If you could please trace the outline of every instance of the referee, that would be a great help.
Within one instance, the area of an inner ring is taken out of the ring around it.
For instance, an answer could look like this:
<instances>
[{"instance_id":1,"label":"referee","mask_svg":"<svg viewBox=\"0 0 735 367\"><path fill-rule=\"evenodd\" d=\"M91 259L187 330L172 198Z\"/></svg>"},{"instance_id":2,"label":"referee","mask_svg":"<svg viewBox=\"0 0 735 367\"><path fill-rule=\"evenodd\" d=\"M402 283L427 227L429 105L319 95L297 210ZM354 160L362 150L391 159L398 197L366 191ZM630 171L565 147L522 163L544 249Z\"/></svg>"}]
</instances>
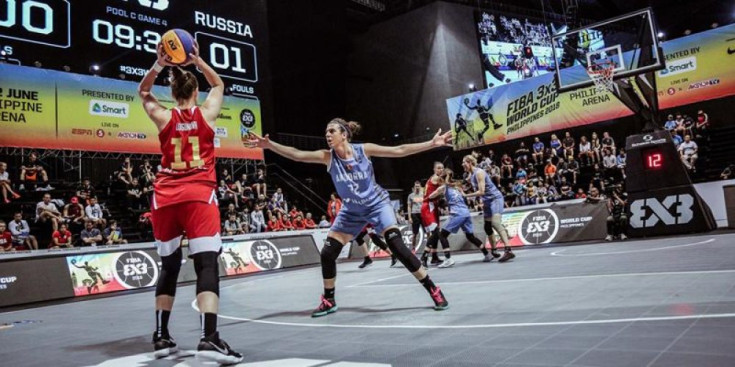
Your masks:
<instances>
[{"instance_id":1,"label":"referee","mask_svg":"<svg viewBox=\"0 0 735 367\"><path fill-rule=\"evenodd\" d=\"M417 241L420 227L423 230L421 223L421 208L423 201L423 190L420 181L415 181L414 187L412 193L408 195L407 205L408 221L411 223L413 236L412 241L412 250L415 251L417 246Z\"/></svg>"}]
</instances>

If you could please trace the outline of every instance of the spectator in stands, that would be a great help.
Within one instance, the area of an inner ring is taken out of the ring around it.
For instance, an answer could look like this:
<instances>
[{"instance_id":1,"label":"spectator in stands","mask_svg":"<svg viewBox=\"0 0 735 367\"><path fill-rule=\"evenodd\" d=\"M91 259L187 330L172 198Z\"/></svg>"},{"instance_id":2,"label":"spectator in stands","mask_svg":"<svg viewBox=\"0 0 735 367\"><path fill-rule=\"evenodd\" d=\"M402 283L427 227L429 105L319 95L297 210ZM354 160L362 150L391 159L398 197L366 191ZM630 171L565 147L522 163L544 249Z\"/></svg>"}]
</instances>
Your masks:
<instances>
[{"instance_id":1,"label":"spectator in stands","mask_svg":"<svg viewBox=\"0 0 735 367\"><path fill-rule=\"evenodd\" d=\"M341 200L340 199L335 192L330 195L330 199L328 203L327 210L327 215L328 213L330 223L334 223L333 222L341 208L342 204Z\"/></svg>"},{"instance_id":2,"label":"spectator in stands","mask_svg":"<svg viewBox=\"0 0 735 367\"><path fill-rule=\"evenodd\" d=\"M70 248L74 247L72 243L72 233L67 229L67 225L65 223L61 223L58 230L53 232L51 246L50 244L49 249L57 249L61 247Z\"/></svg>"},{"instance_id":3,"label":"spectator in stands","mask_svg":"<svg viewBox=\"0 0 735 367\"><path fill-rule=\"evenodd\" d=\"M546 188L547 194L547 200L550 202L554 202L559 200L560 199L560 195L556 186L554 185L549 185L548 183L544 183L544 187Z\"/></svg>"},{"instance_id":4,"label":"spectator in stands","mask_svg":"<svg viewBox=\"0 0 735 367\"><path fill-rule=\"evenodd\" d=\"M539 164L543 162L544 156L545 146L543 142L541 142L539 137L535 137L534 142L532 146L533 151L532 153L532 157L534 161L534 164Z\"/></svg>"},{"instance_id":5,"label":"spectator in stands","mask_svg":"<svg viewBox=\"0 0 735 367\"><path fill-rule=\"evenodd\" d=\"M95 190L91 183L89 178L84 178L81 184L77 186L76 195L83 203L88 205L90 198L95 197Z\"/></svg>"},{"instance_id":6,"label":"spectator in stands","mask_svg":"<svg viewBox=\"0 0 735 367\"><path fill-rule=\"evenodd\" d=\"M298 210L296 205L294 204L291 205L291 209L289 212L290 217L295 219L297 217L295 216L301 215L303 220L303 212L300 210Z\"/></svg>"},{"instance_id":7,"label":"spectator in stands","mask_svg":"<svg viewBox=\"0 0 735 367\"><path fill-rule=\"evenodd\" d=\"M536 192L538 199L537 198L537 203L548 203L548 183L545 183L537 185L533 184L536 186Z\"/></svg>"},{"instance_id":8,"label":"spectator in stands","mask_svg":"<svg viewBox=\"0 0 735 367\"><path fill-rule=\"evenodd\" d=\"M79 231L84 225L85 215L85 211L83 206L79 203L79 199L75 196L70 199L70 203L64 206L62 216L65 222L69 223L69 226L72 227L78 226ZM76 232L76 230L73 231Z\"/></svg>"},{"instance_id":9,"label":"spectator in stands","mask_svg":"<svg viewBox=\"0 0 735 367\"><path fill-rule=\"evenodd\" d=\"M133 167L130 160L130 157L126 157L120 167L117 174L117 178L125 187L131 184L133 177Z\"/></svg>"},{"instance_id":10,"label":"spectator in stands","mask_svg":"<svg viewBox=\"0 0 735 367\"><path fill-rule=\"evenodd\" d=\"M539 181L538 174L538 170L537 170L535 165L531 163L529 163L527 168L526 169L527 177L526 175L526 180L535 184Z\"/></svg>"},{"instance_id":11,"label":"spectator in stands","mask_svg":"<svg viewBox=\"0 0 735 367\"><path fill-rule=\"evenodd\" d=\"M608 177L613 174L613 170L617 169L617 159L615 155L613 155L609 149L605 148L603 151L603 165L605 172L605 176Z\"/></svg>"},{"instance_id":12,"label":"spectator in stands","mask_svg":"<svg viewBox=\"0 0 735 367\"><path fill-rule=\"evenodd\" d=\"M606 241L612 241L616 236L621 240L627 239L625 232L628 225L628 219L625 208L627 203L627 194L622 190L621 186L617 185L611 190L611 196L607 201L607 206L609 213L607 220L607 232Z\"/></svg>"},{"instance_id":13,"label":"spectator in stands","mask_svg":"<svg viewBox=\"0 0 735 367\"><path fill-rule=\"evenodd\" d=\"M591 143L587 140L586 136L581 136L579 144L579 151L578 156L583 166L589 166L594 158L594 154L591 149Z\"/></svg>"},{"instance_id":14,"label":"spectator in stands","mask_svg":"<svg viewBox=\"0 0 735 367\"><path fill-rule=\"evenodd\" d=\"M115 220L109 220L109 226L104 230L103 234L103 238L106 245L123 244L129 243L123 237L122 231Z\"/></svg>"},{"instance_id":15,"label":"spectator in stands","mask_svg":"<svg viewBox=\"0 0 735 367\"><path fill-rule=\"evenodd\" d=\"M598 136L596 132L593 132L590 139L591 147L595 159L593 164L596 163L600 163L601 161L601 143Z\"/></svg>"},{"instance_id":16,"label":"spectator in stands","mask_svg":"<svg viewBox=\"0 0 735 367\"><path fill-rule=\"evenodd\" d=\"M153 184L155 180L155 175L153 167L147 158L140 167L141 174L139 180L141 187L145 189L148 186Z\"/></svg>"},{"instance_id":17,"label":"spectator in stands","mask_svg":"<svg viewBox=\"0 0 735 367\"><path fill-rule=\"evenodd\" d=\"M485 159L490 161L490 163L494 163L496 162L495 159L496 159L494 151L491 148L490 150L489 148L488 153Z\"/></svg>"},{"instance_id":18,"label":"spectator in stands","mask_svg":"<svg viewBox=\"0 0 735 367\"><path fill-rule=\"evenodd\" d=\"M235 215L237 218L240 214L235 207L233 203L229 203L231 204L228 204L227 208L224 212L222 216L222 218L226 220L226 219L230 217L228 216Z\"/></svg>"},{"instance_id":19,"label":"spectator in stands","mask_svg":"<svg viewBox=\"0 0 735 367\"><path fill-rule=\"evenodd\" d=\"M80 234L80 239L83 246L96 246L102 243L103 239L102 234L98 228L96 228L96 222L92 220L87 220L85 223L85 229L82 230Z\"/></svg>"},{"instance_id":20,"label":"spectator in stands","mask_svg":"<svg viewBox=\"0 0 735 367\"><path fill-rule=\"evenodd\" d=\"M672 141L676 148L678 149L679 146L683 141L682 137L674 131L674 132L670 133L672 134Z\"/></svg>"},{"instance_id":21,"label":"spectator in stands","mask_svg":"<svg viewBox=\"0 0 735 367\"><path fill-rule=\"evenodd\" d=\"M266 174L263 168L257 170L254 181L253 187L255 190L257 195L267 195L267 191Z\"/></svg>"},{"instance_id":22,"label":"spectator in stands","mask_svg":"<svg viewBox=\"0 0 735 367\"><path fill-rule=\"evenodd\" d=\"M515 160L519 167L525 167L528 163L528 157L530 152L528 148L526 147L525 143L521 141L519 145L519 147L515 152Z\"/></svg>"},{"instance_id":23,"label":"spectator in stands","mask_svg":"<svg viewBox=\"0 0 735 367\"><path fill-rule=\"evenodd\" d=\"M279 225L283 230L288 231L292 231L294 228L292 224L291 219L289 215L284 213L279 212L275 215L278 219Z\"/></svg>"},{"instance_id":24,"label":"spectator in stands","mask_svg":"<svg viewBox=\"0 0 735 367\"><path fill-rule=\"evenodd\" d=\"M684 117L684 125L686 133L684 134L693 135L694 133L695 122L693 118L685 114Z\"/></svg>"},{"instance_id":25,"label":"spectator in stands","mask_svg":"<svg viewBox=\"0 0 735 367\"><path fill-rule=\"evenodd\" d=\"M577 183L577 178L580 174L580 166L578 162L573 156L571 156L566 164L566 171L565 176L569 179L570 176L573 184L574 185L578 184Z\"/></svg>"},{"instance_id":26,"label":"spectator in stands","mask_svg":"<svg viewBox=\"0 0 735 367\"><path fill-rule=\"evenodd\" d=\"M232 176L227 169L223 169L220 179L225 181L225 182L229 183L233 181L233 177Z\"/></svg>"},{"instance_id":27,"label":"spectator in stands","mask_svg":"<svg viewBox=\"0 0 735 367\"><path fill-rule=\"evenodd\" d=\"M22 165L20 177L21 182L21 190L33 191L31 190L40 191L49 191L54 189L48 182L48 174L38 160L38 156L36 152L30 152L28 162ZM39 175L45 185L42 187L37 187Z\"/></svg>"},{"instance_id":28,"label":"spectator in stands","mask_svg":"<svg viewBox=\"0 0 735 367\"><path fill-rule=\"evenodd\" d=\"M596 187L595 186L591 186L589 190L588 194L586 198L586 202L593 203L597 203L602 201L606 199L604 195L600 194L600 190Z\"/></svg>"},{"instance_id":29,"label":"spectator in stands","mask_svg":"<svg viewBox=\"0 0 735 367\"><path fill-rule=\"evenodd\" d=\"M152 239L152 223L151 221L152 213L149 211L141 214L138 219L137 226L138 229L142 234L145 239Z\"/></svg>"},{"instance_id":30,"label":"spectator in stands","mask_svg":"<svg viewBox=\"0 0 735 367\"><path fill-rule=\"evenodd\" d=\"M30 234L30 227L26 220L22 219L22 213L17 211L14 215L14 220L10 222L8 226L11 233L13 242L15 247L21 247L33 250L38 250L38 243L35 236Z\"/></svg>"},{"instance_id":31,"label":"spectator in stands","mask_svg":"<svg viewBox=\"0 0 735 367\"><path fill-rule=\"evenodd\" d=\"M304 222L306 229L313 229L317 228L317 226L312 217L312 214L309 212L306 213L306 219L305 217Z\"/></svg>"},{"instance_id":32,"label":"spectator in stands","mask_svg":"<svg viewBox=\"0 0 735 367\"><path fill-rule=\"evenodd\" d=\"M702 110L698 110L697 119L696 125L695 125L698 135L702 135L709 129L710 123L708 115Z\"/></svg>"},{"instance_id":33,"label":"spectator in stands","mask_svg":"<svg viewBox=\"0 0 735 367\"><path fill-rule=\"evenodd\" d=\"M598 164L593 165L593 171L591 180L590 181L590 185L593 186L597 187L599 191L603 191L605 189L604 178L605 177L603 168Z\"/></svg>"},{"instance_id":34,"label":"spectator in stands","mask_svg":"<svg viewBox=\"0 0 735 367\"><path fill-rule=\"evenodd\" d=\"M732 178L733 178L733 174L735 171L735 164L730 164L730 165L726 167L723 171L720 176L720 179L724 180L728 180Z\"/></svg>"},{"instance_id":35,"label":"spectator in stands","mask_svg":"<svg viewBox=\"0 0 735 367\"><path fill-rule=\"evenodd\" d=\"M10 192L11 198L16 199L20 198L20 195L13 191L10 179L9 178L9 174L7 171L7 164L4 162L0 162L0 189L2 189L2 192L4 203L10 203L10 199L7 197Z\"/></svg>"},{"instance_id":36,"label":"spectator in stands","mask_svg":"<svg viewBox=\"0 0 735 367\"><path fill-rule=\"evenodd\" d=\"M579 198L586 199L587 196L582 188L579 188L577 192L574 197L576 199L581 199Z\"/></svg>"},{"instance_id":37,"label":"spectator in stands","mask_svg":"<svg viewBox=\"0 0 735 367\"><path fill-rule=\"evenodd\" d=\"M486 157L484 158L483 159L481 153L477 152L477 156L481 158L481 159L477 161L479 162L478 167L479 167L486 170L490 165L492 163L490 159Z\"/></svg>"},{"instance_id":38,"label":"spectator in stands","mask_svg":"<svg viewBox=\"0 0 735 367\"><path fill-rule=\"evenodd\" d=\"M562 142L563 150L563 157L573 156L574 154L574 147L576 143L574 138L572 137L570 132L566 131L568 132L565 132L565 137Z\"/></svg>"},{"instance_id":39,"label":"spectator in stands","mask_svg":"<svg viewBox=\"0 0 735 367\"><path fill-rule=\"evenodd\" d=\"M324 215L322 215L320 221L318 225L319 228L329 228L331 225L332 224L328 221L326 216Z\"/></svg>"},{"instance_id":40,"label":"spectator in stands","mask_svg":"<svg viewBox=\"0 0 735 367\"><path fill-rule=\"evenodd\" d=\"M527 182L526 185L526 201L525 205L533 205L538 204L538 194L536 186L531 182Z\"/></svg>"},{"instance_id":41,"label":"spectator in stands","mask_svg":"<svg viewBox=\"0 0 735 367\"><path fill-rule=\"evenodd\" d=\"M524 183L519 180L516 180L512 187L512 191L515 197L514 206L520 206L525 205L527 200L526 193L527 189Z\"/></svg>"},{"instance_id":42,"label":"spectator in stands","mask_svg":"<svg viewBox=\"0 0 735 367\"><path fill-rule=\"evenodd\" d=\"M518 180L526 180L528 175L523 166L519 166L518 171L517 169L515 178Z\"/></svg>"},{"instance_id":43,"label":"spectator in stands","mask_svg":"<svg viewBox=\"0 0 735 367\"><path fill-rule=\"evenodd\" d=\"M38 223L39 221L43 223L50 221L52 225L54 231L58 230L59 223L63 222L62 214L59 211L55 204L51 202L51 195L47 193L43 195L42 201L38 202L36 206L36 211L35 222Z\"/></svg>"},{"instance_id":44,"label":"spectator in stands","mask_svg":"<svg viewBox=\"0 0 735 367\"><path fill-rule=\"evenodd\" d=\"M248 233L252 231L251 224L251 214L248 208L244 208L239 217L241 225L241 228L247 227L247 229L244 233Z\"/></svg>"},{"instance_id":45,"label":"spectator in stands","mask_svg":"<svg viewBox=\"0 0 735 367\"><path fill-rule=\"evenodd\" d=\"M609 134L608 132L603 132L603 137L601 141L603 151L607 148L614 157L616 154L616 148L614 140Z\"/></svg>"},{"instance_id":46,"label":"spectator in stands","mask_svg":"<svg viewBox=\"0 0 735 367\"><path fill-rule=\"evenodd\" d=\"M89 205L85 209L85 213L88 221L90 221L95 225L101 228L105 227L107 222L104 216L101 206L97 202L96 196L89 199Z\"/></svg>"},{"instance_id":47,"label":"spectator in stands","mask_svg":"<svg viewBox=\"0 0 735 367\"><path fill-rule=\"evenodd\" d=\"M266 221L263 214L262 207L257 205L256 205L253 210L250 214L250 223L252 230L251 232L264 232L267 230L267 226Z\"/></svg>"},{"instance_id":48,"label":"spectator in stands","mask_svg":"<svg viewBox=\"0 0 735 367\"><path fill-rule=\"evenodd\" d=\"M504 179L505 178L509 178L513 176L513 162L511 157L507 154L503 154L501 158L501 173Z\"/></svg>"},{"instance_id":49,"label":"spectator in stands","mask_svg":"<svg viewBox=\"0 0 735 367\"><path fill-rule=\"evenodd\" d=\"M488 173L491 179L495 184L496 186L500 186L501 178L501 170L499 166L495 165L495 163L491 163L490 167L488 169Z\"/></svg>"},{"instance_id":50,"label":"spectator in stands","mask_svg":"<svg viewBox=\"0 0 735 367\"><path fill-rule=\"evenodd\" d=\"M7 252L14 251L12 233L6 229L6 223L0 219L0 252Z\"/></svg>"},{"instance_id":51,"label":"spectator in stands","mask_svg":"<svg viewBox=\"0 0 735 367\"><path fill-rule=\"evenodd\" d=\"M544 169L544 176L547 182L552 185L556 184L557 180L558 180L557 175L557 167L553 164L551 159L548 159L546 165Z\"/></svg>"},{"instance_id":52,"label":"spectator in stands","mask_svg":"<svg viewBox=\"0 0 735 367\"><path fill-rule=\"evenodd\" d=\"M684 118L682 114L677 112L675 121L676 123L675 131L678 135L683 136L686 134L686 130Z\"/></svg>"},{"instance_id":53,"label":"spectator in stands","mask_svg":"<svg viewBox=\"0 0 735 367\"><path fill-rule=\"evenodd\" d=\"M243 234L241 227L240 221L235 214L229 214L228 219L224 223L224 228L225 235L230 236L239 234Z\"/></svg>"},{"instance_id":54,"label":"spectator in stands","mask_svg":"<svg viewBox=\"0 0 735 367\"><path fill-rule=\"evenodd\" d=\"M267 224L267 228L268 232L283 231L284 229L280 224L278 219L275 215L271 215L269 219Z\"/></svg>"},{"instance_id":55,"label":"spectator in stands","mask_svg":"<svg viewBox=\"0 0 735 367\"><path fill-rule=\"evenodd\" d=\"M230 185L228 185L226 180L222 179L217 189L220 196L220 201L225 202L231 203L235 208L239 207L239 196L236 192L231 189Z\"/></svg>"},{"instance_id":56,"label":"spectator in stands","mask_svg":"<svg viewBox=\"0 0 735 367\"><path fill-rule=\"evenodd\" d=\"M561 141L559 140L556 134L552 134L549 146L551 148L551 152L552 156L562 156L563 154Z\"/></svg>"},{"instance_id":57,"label":"spectator in stands","mask_svg":"<svg viewBox=\"0 0 735 367\"><path fill-rule=\"evenodd\" d=\"M127 188L127 193L126 195L128 208L134 210L138 210L142 209L144 203L143 198L143 192L141 189L138 178L133 178Z\"/></svg>"},{"instance_id":58,"label":"spectator in stands","mask_svg":"<svg viewBox=\"0 0 735 367\"><path fill-rule=\"evenodd\" d=\"M620 148L619 153L616 160L617 164L617 168L620 170L621 176L624 180L626 178L625 169L626 165L627 155L624 148Z\"/></svg>"},{"instance_id":59,"label":"spectator in stands","mask_svg":"<svg viewBox=\"0 0 735 367\"><path fill-rule=\"evenodd\" d=\"M698 147L696 142L692 141L690 135L684 135L684 142L681 143L678 148L682 161L686 167L690 170L695 171L696 167L695 165L698 157Z\"/></svg>"},{"instance_id":60,"label":"spectator in stands","mask_svg":"<svg viewBox=\"0 0 735 367\"><path fill-rule=\"evenodd\" d=\"M666 121L664 125L664 129L670 131L675 131L677 125L673 115L671 114L669 114Z\"/></svg>"},{"instance_id":61,"label":"spectator in stands","mask_svg":"<svg viewBox=\"0 0 735 367\"><path fill-rule=\"evenodd\" d=\"M572 186L570 185L565 177L561 177L560 188L560 200L566 200L571 199L574 197L574 193L572 190Z\"/></svg>"},{"instance_id":62,"label":"spectator in stands","mask_svg":"<svg viewBox=\"0 0 735 367\"><path fill-rule=\"evenodd\" d=\"M301 214L297 214L292 221L292 225L295 231L296 230L302 230L306 229L306 226L303 219Z\"/></svg>"}]
</instances>

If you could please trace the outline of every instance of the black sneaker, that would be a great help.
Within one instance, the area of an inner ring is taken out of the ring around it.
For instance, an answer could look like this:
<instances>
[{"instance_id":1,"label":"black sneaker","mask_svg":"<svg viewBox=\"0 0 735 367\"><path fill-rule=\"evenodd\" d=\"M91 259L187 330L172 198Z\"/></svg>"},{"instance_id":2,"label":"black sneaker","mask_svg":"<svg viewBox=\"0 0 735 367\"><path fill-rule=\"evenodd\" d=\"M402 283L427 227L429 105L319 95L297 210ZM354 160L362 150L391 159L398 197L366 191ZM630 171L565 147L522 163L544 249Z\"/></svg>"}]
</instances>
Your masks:
<instances>
[{"instance_id":1,"label":"black sneaker","mask_svg":"<svg viewBox=\"0 0 735 367\"><path fill-rule=\"evenodd\" d=\"M435 303L434 310L438 311L445 310L449 308L449 305L440 288L437 286L432 291L431 289L430 294Z\"/></svg>"},{"instance_id":2,"label":"black sneaker","mask_svg":"<svg viewBox=\"0 0 735 367\"><path fill-rule=\"evenodd\" d=\"M491 254L493 258L498 258L502 256L498 253L496 249L492 249L494 250L491 250Z\"/></svg>"},{"instance_id":3,"label":"black sneaker","mask_svg":"<svg viewBox=\"0 0 735 367\"><path fill-rule=\"evenodd\" d=\"M395 266L397 262L397 258L394 256L391 257L391 262L390 266L391 268Z\"/></svg>"},{"instance_id":4,"label":"black sneaker","mask_svg":"<svg viewBox=\"0 0 735 367\"><path fill-rule=\"evenodd\" d=\"M437 257L438 258L432 258L431 262L429 263L433 266L437 266L443 262Z\"/></svg>"},{"instance_id":5,"label":"black sneaker","mask_svg":"<svg viewBox=\"0 0 735 367\"><path fill-rule=\"evenodd\" d=\"M423 268L428 269L428 258L422 258L421 262L423 267Z\"/></svg>"},{"instance_id":6,"label":"black sneaker","mask_svg":"<svg viewBox=\"0 0 735 367\"><path fill-rule=\"evenodd\" d=\"M158 359L166 357L178 351L177 345L172 337L168 336L163 336L159 337L157 332L154 332L153 335L152 342L154 345L154 351L153 356Z\"/></svg>"},{"instance_id":7,"label":"black sneaker","mask_svg":"<svg viewBox=\"0 0 735 367\"><path fill-rule=\"evenodd\" d=\"M215 331L215 333L200 340L197 349L196 359L203 361L212 361L224 365L237 364L243 360L243 356L240 354L232 350L228 344L223 340L219 338L219 333Z\"/></svg>"},{"instance_id":8,"label":"black sneaker","mask_svg":"<svg viewBox=\"0 0 735 367\"><path fill-rule=\"evenodd\" d=\"M514 258L516 257L512 251L505 251L503 255L498 261L501 263L505 262Z\"/></svg>"},{"instance_id":9,"label":"black sneaker","mask_svg":"<svg viewBox=\"0 0 735 367\"><path fill-rule=\"evenodd\" d=\"M371 266L373 262L372 259L368 258L365 258L362 264L357 267L361 269Z\"/></svg>"},{"instance_id":10,"label":"black sneaker","mask_svg":"<svg viewBox=\"0 0 735 367\"><path fill-rule=\"evenodd\" d=\"M316 318L314 317L319 317L327 315L327 314L337 312L338 308L334 299L327 299L322 294L320 304L312 313L311 317Z\"/></svg>"}]
</instances>

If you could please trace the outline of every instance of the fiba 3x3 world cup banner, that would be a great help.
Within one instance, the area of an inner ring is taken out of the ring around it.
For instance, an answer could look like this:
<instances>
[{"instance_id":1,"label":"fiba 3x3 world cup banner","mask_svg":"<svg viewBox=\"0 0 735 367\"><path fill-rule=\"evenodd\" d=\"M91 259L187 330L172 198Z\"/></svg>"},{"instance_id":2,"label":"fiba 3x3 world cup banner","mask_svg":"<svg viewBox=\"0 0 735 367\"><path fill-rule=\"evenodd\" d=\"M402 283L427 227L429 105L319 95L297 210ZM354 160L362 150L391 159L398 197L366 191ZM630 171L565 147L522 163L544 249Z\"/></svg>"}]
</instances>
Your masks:
<instances>
[{"instance_id":1,"label":"fiba 3x3 world cup banner","mask_svg":"<svg viewBox=\"0 0 735 367\"><path fill-rule=\"evenodd\" d=\"M553 72L536 77L452 98L446 100L448 117L453 134L455 150L459 150L593 123L633 115L631 111L609 92L600 93L591 87L560 93L556 89ZM729 25L662 43L666 68L655 73L660 108L664 109L702 101L735 95L735 37L735 24Z\"/></svg>"},{"instance_id":2,"label":"fiba 3x3 world cup banner","mask_svg":"<svg viewBox=\"0 0 735 367\"><path fill-rule=\"evenodd\" d=\"M97 77L0 63L0 146L93 151L156 154L160 153L157 128L150 120L143 108L135 82ZM222 108L216 121L215 136L216 156L249 159L263 159L263 149L245 148L242 143L241 132L262 133L261 109L259 100L229 96L225 96ZM153 93L165 107L175 106L169 88L154 86ZM199 105L206 99L206 93L199 93Z\"/></svg>"}]
</instances>

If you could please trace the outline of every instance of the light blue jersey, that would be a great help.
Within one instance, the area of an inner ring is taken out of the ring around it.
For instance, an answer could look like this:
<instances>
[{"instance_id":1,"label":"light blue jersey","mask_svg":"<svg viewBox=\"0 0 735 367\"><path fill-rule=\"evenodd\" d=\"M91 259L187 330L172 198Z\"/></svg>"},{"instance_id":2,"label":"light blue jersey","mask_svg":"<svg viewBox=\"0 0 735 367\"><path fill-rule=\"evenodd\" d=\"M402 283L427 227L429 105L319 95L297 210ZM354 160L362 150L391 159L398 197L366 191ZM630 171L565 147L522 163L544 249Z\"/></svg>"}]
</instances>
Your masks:
<instances>
[{"instance_id":1,"label":"light blue jersey","mask_svg":"<svg viewBox=\"0 0 735 367\"><path fill-rule=\"evenodd\" d=\"M503 200L502 194L497 188L492 181L486 172L484 180L485 184L485 190L480 197L484 201L499 200ZM476 190L478 189L477 173L482 170L478 168L474 168L470 179L473 189Z\"/></svg>"},{"instance_id":2,"label":"light blue jersey","mask_svg":"<svg viewBox=\"0 0 735 367\"><path fill-rule=\"evenodd\" d=\"M445 196L449 207L450 215L463 216L469 216L470 212L468 207L463 196L460 191L455 188L450 186L446 186Z\"/></svg>"},{"instance_id":3,"label":"light blue jersey","mask_svg":"<svg viewBox=\"0 0 735 367\"><path fill-rule=\"evenodd\" d=\"M364 148L362 144L351 144L353 151L353 157L345 160L338 157L335 151L331 149L331 159L328 171L331 176L337 192L341 198L345 206L355 208L372 206L388 198L388 194L375 180L372 162L364 153Z\"/></svg>"}]
</instances>

